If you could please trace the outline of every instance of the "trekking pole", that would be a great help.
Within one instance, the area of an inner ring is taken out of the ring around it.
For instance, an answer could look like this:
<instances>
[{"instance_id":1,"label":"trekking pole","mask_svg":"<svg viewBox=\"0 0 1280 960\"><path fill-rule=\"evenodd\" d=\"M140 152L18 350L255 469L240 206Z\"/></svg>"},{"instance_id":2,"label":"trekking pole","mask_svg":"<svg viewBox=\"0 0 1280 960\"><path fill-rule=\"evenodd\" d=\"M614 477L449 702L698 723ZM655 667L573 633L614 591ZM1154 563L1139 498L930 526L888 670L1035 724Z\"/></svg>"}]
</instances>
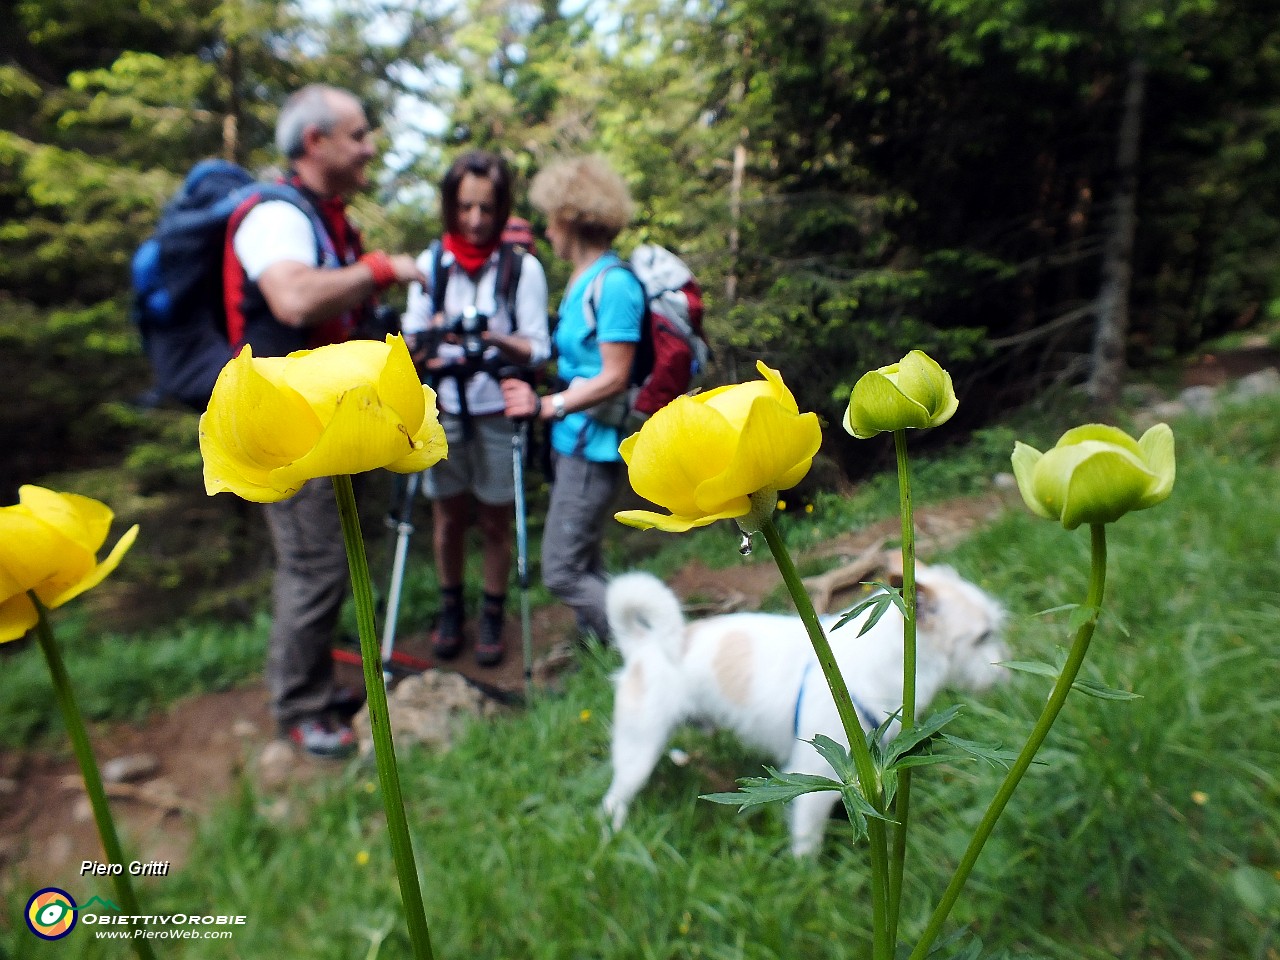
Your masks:
<instances>
[{"instance_id":1,"label":"trekking pole","mask_svg":"<svg viewBox=\"0 0 1280 960\"><path fill-rule=\"evenodd\" d=\"M528 563L526 497L525 499L523 469L525 450L525 441L528 425L526 421L518 421L512 439L513 473L516 492L515 502L517 546L517 576L520 593L520 604L524 677L526 701L532 698L532 642L530 616L529 591L530 585Z\"/></svg>"},{"instance_id":2,"label":"trekking pole","mask_svg":"<svg viewBox=\"0 0 1280 960\"><path fill-rule=\"evenodd\" d=\"M399 605L410 537L414 531L412 520L413 505L419 489L422 474L414 472L406 477L405 493L396 522L397 539L387 602L381 651L385 679L390 679Z\"/></svg>"},{"instance_id":3,"label":"trekking pole","mask_svg":"<svg viewBox=\"0 0 1280 960\"><path fill-rule=\"evenodd\" d=\"M514 421L515 428L512 435L512 454L517 554L517 578L520 595L520 603L524 680L526 703L532 699L532 641L529 602L528 530L524 475L524 460L529 420L521 418ZM500 371L500 378L515 377L525 378L524 371L508 367Z\"/></svg>"}]
</instances>

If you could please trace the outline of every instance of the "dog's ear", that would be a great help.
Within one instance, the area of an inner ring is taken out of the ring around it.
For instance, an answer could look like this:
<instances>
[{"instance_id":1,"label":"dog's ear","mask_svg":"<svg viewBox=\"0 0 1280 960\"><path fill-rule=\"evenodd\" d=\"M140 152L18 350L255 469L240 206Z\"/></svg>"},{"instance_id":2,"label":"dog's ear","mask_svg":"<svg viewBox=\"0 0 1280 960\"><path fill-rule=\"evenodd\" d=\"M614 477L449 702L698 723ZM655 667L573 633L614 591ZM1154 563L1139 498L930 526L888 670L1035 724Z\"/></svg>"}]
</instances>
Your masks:
<instances>
[{"instance_id":1,"label":"dog's ear","mask_svg":"<svg viewBox=\"0 0 1280 960\"><path fill-rule=\"evenodd\" d=\"M896 588L900 589L903 582L903 566L901 552L896 550L887 550L882 553L881 566L885 574L885 582Z\"/></svg>"},{"instance_id":2,"label":"dog's ear","mask_svg":"<svg viewBox=\"0 0 1280 960\"><path fill-rule=\"evenodd\" d=\"M916 582L916 619L918 628L924 630L930 629L939 612L940 603L937 591L927 584Z\"/></svg>"},{"instance_id":3,"label":"dog's ear","mask_svg":"<svg viewBox=\"0 0 1280 960\"><path fill-rule=\"evenodd\" d=\"M902 557L900 551L887 551L884 556L883 567L887 584L901 590L904 581ZM929 569L927 565L916 558L916 579L919 586L920 575Z\"/></svg>"}]
</instances>

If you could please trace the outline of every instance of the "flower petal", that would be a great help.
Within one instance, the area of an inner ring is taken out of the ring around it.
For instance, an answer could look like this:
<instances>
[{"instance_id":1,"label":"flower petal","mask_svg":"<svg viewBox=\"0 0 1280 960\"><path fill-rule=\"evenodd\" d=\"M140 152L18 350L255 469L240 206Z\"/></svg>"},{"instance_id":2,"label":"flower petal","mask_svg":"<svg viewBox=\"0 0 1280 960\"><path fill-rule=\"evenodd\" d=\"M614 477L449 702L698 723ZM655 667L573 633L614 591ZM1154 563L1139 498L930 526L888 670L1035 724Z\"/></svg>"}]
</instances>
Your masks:
<instances>
[{"instance_id":1,"label":"flower petal","mask_svg":"<svg viewBox=\"0 0 1280 960\"><path fill-rule=\"evenodd\" d=\"M1174 434L1167 424L1159 423L1147 430L1140 439L1138 443L1147 466L1156 477L1156 481L1142 498L1137 509L1144 509L1155 505L1168 498L1172 491L1175 479L1176 467Z\"/></svg>"},{"instance_id":2,"label":"flower petal","mask_svg":"<svg viewBox=\"0 0 1280 960\"><path fill-rule=\"evenodd\" d=\"M897 383L898 388L907 396L921 404L928 412L930 426L938 426L950 418L958 407L958 402L955 396L950 375L935 361L922 351L912 350L900 362Z\"/></svg>"},{"instance_id":3,"label":"flower petal","mask_svg":"<svg viewBox=\"0 0 1280 960\"><path fill-rule=\"evenodd\" d=\"M281 371L283 383L302 396L321 424L329 423L341 398L356 385L378 385L386 368L389 354L389 344L380 341L353 340L338 344L332 344L290 354Z\"/></svg>"},{"instance_id":4,"label":"flower petal","mask_svg":"<svg viewBox=\"0 0 1280 960\"><path fill-rule=\"evenodd\" d=\"M615 513L615 519L627 525L640 529L659 529L666 532L681 533L693 528L708 525L718 520L736 518L746 515L750 510L750 498L743 497L729 505L721 512L714 514L691 516L668 515L644 510L632 510Z\"/></svg>"},{"instance_id":5,"label":"flower petal","mask_svg":"<svg viewBox=\"0 0 1280 960\"><path fill-rule=\"evenodd\" d=\"M1093 423L1073 428L1065 432L1059 440L1055 447L1064 447L1086 443L1091 441L1115 445L1126 450L1135 456L1141 458L1142 454L1139 444L1123 430L1110 425Z\"/></svg>"},{"instance_id":6,"label":"flower petal","mask_svg":"<svg viewBox=\"0 0 1280 960\"><path fill-rule=\"evenodd\" d=\"M21 594L48 582L65 569L73 580L80 577L93 567L94 555L33 514L25 503L0 509L0 596L6 597Z\"/></svg>"},{"instance_id":7,"label":"flower petal","mask_svg":"<svg viewBox=\"0 0 1280 960\"><path fill-rule=\"evenodd\" d=\"M439 422L435 393L428 385L421 385L422 404L424 411L419 432L412 437L416 447L411 454L387 465L387 469L399 473L411 473L426 469L447 458L448 452L447 440L443 426Z\"/></svg>"},{"instance_id":8,"label":"flower petal","mask_svg":"<svg viewBox=\"0 0 1280 960\"><path fill-rule=\"evenodd\" d=\"M33 515L56 529L62 534L91 554L95 554L105 540L114 515L106 505L97 500L71 493L61 493L33 485L23 485L19 491L19 502L30 509Z\"/></svg>"},{"instance_id":9,"label":"flower petal","mask_svg":"<svg viewBox=\"0 0 1280 960\"><path fill-rule=\"evenodd\" d=\"M27 594L23 592L8 597L0 602L0 643L20 639L38 622L38 613Z\"/></svg>"},{"instance_id":10,"label":"flower petal","mask_svg":"<svg viewBox=\"0 0 1280 960\"><path fill-rule=\"evenodd\" d=\"M1155 478L1129 451L1111 445L1086 443L1068 449L1079 461L1068 471L1062 511L1062 525L1070 531L1082 523L1095 524L1112 522L1135 508Z\"/></svg>"},{"instance_id":11,"label":"flower petal","mask_svg":"<svg viewBox=\"0 0 1280 960\"><path fill-rule=\"evenodd\" d=\"M358 473L378 468L409 457L415 453L414 439L393 409L384 405L375 384L364 384L350 389L336 401L331 419L314 446L296 461L282 465L270 473L269 484L273 489L295 492L309 479Z\"/></svg>"},{"instance_id":12,"label":"flower petal","mask_svg":"<svg viewBox=\"0 0 1280 960\"><path fill-rule=\"evenodd\" d=\"M733 457L737 434L725 417L700 401L699 397L678 397L654 414L640 432L625 439L618 449L628 466L632 487L640 496L679 515L696 516L703 514L695 497L696 488L708 474L721 472Z\"/></svg>"},{"instance_id":13,"label":"flower petal","mask_svg":"<svg viewBox=\"0 0 1280 960\"><path fill-rule=\"evenodd\" d=\"M766 488L785 489L803 478L821 444L821 430L816 413L792 414L771 398L759 398L752 406L730 462L723 471L699 484L694 494L699 513L721 510L723 504ZM786 487L782 483L783 477L794 478Z\"/></svg>"},{"instance_id":14,"label":"flower petal","mask_svg":"<svg viewBox=\"0 0 1280 960\"><path fill-rule=\"evenodd\" d=\"M200 440L206 491L211 495L228 490L255 502L274 502L295 491L283 492L271 486L270 477L273 469L302 457L313 447L322 430L321 422L300 394L283 384L279 376L289 358L253 358L248 346L225 366L216 383L208 409L200 418Z\"/></svg>"},{"instance_id":15,"label":"flower petal","mask_svg":"<svg viewBox=\"0 0 1280 960\"><path fill-rule=\"evenodd\" d=\"M854 386L845 419L845 430L859 439L868 439L880 433L910 428L923 428L929 425L929 411L906 395L882 372L878 370L865 373Z\"/></svg>"},{"instance_id":16,"label":"flower petal","mask_svg":"<svg viewBox=\"0 0 1280 960\"><path fill-rule=\"evenodd\" d=\"M391 408L415 435L419 432L428 408L422 383L403 338L399 336L388 336L386 342L389 351L382 374L378 381L378 391L385 404ZM434 391L430 394L434 401Z\"/></svg>"},{"instance_id":17,"label":"flower petal","mask_svg":"<svg viewBox=\"0 0 1280 960\"><path fill-rule=\"evenodd\" d=\"M47 600L41 593L41 599L49 608L55 608L96 586L116 569L125 554L132 547L140 528L136 524L123 534L110 553L103 561L95 566L86 576Z\"/></svg>"},{"instance_id":18,"label":"flower petal","mask_svg":"<svg viewBox=\"0 0 1280 960\"><path fill-rule=\"evenodd\" d=\"M1012 465L1019 490L1026 505L1034 513L1042 518L1057 520L1058 516L1041 503L1035 492L1034 475L1036 466L1044 455L1039 451L1025 444L1016 441L1014 451L1011 458Z\"/></svg>"}]
</instances>

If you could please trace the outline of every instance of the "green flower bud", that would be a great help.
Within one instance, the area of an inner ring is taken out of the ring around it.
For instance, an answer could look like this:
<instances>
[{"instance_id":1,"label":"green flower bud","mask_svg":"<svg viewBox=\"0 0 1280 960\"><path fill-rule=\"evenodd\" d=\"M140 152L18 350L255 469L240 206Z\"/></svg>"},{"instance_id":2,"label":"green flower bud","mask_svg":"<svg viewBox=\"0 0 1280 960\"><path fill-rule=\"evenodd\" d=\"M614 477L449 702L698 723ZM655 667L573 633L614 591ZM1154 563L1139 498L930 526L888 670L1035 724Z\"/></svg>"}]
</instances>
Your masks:
<instances>
[{"instance_id":1,"label":"green flower bud","mask_svg":"<svg viewBox=\"0 0 1280 960\"><path fill-rule=\"evenodd\" d=\"M865 374L854 386L844 420L845 430L856 438L867 439L881 432L892 432L909 428L925 428L937 426L951 418L958 406L950 375L925 353L916 349L910 352L899 362Z\"/></svg>"},{"instance_id":2,"label":"green flower bud","mask_svg":"<svg viewBox=\"0 0 1280 960\"><path fill-rule=\"evenodd\" d=\"M1020 492L1029 509L1043 518L1060 521L1068 531L1080 525L1110 523L1131 511L1152 507L1169 497L1175 480L1175 450L1173 433L1165 423L1154 425L1137 442L1120 429L1095 423L1067 430L1054 448L1044 454L1027 445L1017 442L1011 459Z\"/></svg>"}]
</instances>

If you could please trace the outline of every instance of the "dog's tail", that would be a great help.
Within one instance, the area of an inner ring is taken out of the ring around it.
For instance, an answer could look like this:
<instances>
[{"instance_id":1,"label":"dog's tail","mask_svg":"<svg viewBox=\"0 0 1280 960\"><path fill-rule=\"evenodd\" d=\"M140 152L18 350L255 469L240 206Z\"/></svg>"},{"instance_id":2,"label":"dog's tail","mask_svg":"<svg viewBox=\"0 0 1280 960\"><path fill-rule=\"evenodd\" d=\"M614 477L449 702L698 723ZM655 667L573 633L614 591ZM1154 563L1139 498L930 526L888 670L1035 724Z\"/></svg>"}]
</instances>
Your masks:
<instances>
[{"instance_id":1,"label":"dog's tail","mask_svg":"<svg viewBox=\"0 0 1280 960\"><path fill-rule=\"evenodd\" d=\"M653 575L643 572L633 572L614 577L609 584L606 599L607 615L612 635L624 659L631 659L641 648L656 644L669 660L676 663L680 658L683 644L684 618L678 598L666 585Z\"/></svg>"}]
</instances>

